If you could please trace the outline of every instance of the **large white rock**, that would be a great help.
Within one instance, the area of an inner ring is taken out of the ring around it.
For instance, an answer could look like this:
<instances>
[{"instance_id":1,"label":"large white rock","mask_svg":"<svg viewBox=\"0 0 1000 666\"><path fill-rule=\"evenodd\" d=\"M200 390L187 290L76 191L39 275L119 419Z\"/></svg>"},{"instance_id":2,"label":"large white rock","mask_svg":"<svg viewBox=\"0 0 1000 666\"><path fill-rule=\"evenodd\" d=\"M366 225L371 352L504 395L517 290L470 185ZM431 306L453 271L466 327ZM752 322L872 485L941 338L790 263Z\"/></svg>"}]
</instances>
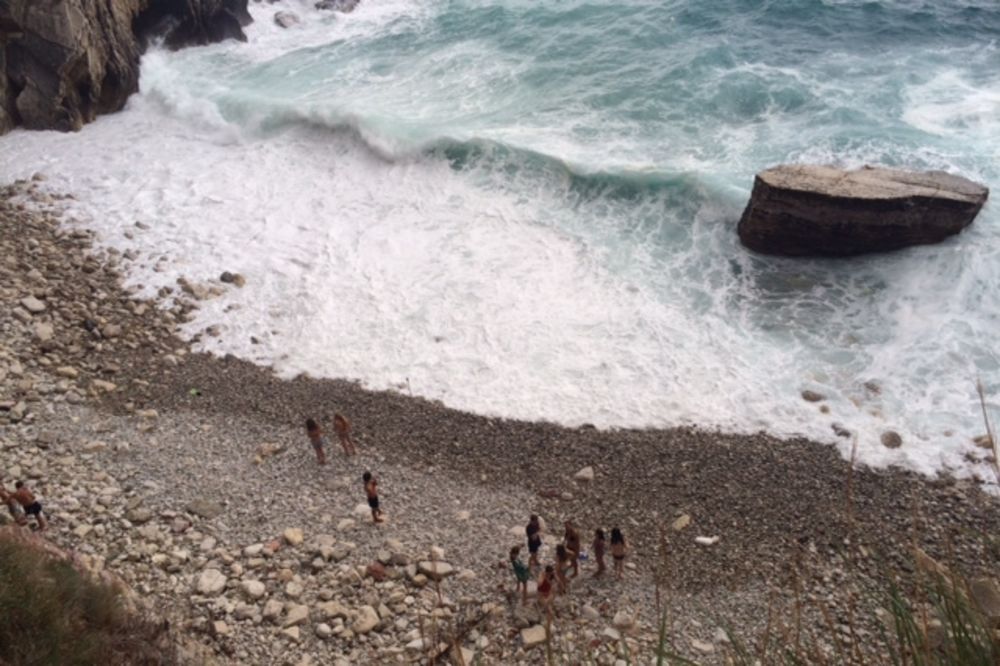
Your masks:
<instances>
[{"instance_id":1,"label":"large white rock","mask_svg":"<svg viewBox=\"0 0 1000 666\"><path fill-rule=\"evenodd\" d=\"M300 528L287 528L283 534L285 541L292 546L297 546L302 544L304 539L303 532Z\"/></svg>"},{"instance_id":2,"label":"large white rock","mask_svg":"<svg viewBox=\"0 0 1000 666\"><path fill-rule=\"evenodd\" d=\"M307 621L309 617L309 610L308 606L298 604L300 605L295 605L290 608L282 625L284 627L296 626Z\"/></svg>"},{"instance_id":3,"label":"large white rock","mask_svg":"<svg viewBox=\"0 0 1000 666\"><path fill-rule=\"evenodd\" d=\"M455 574L455 569L451 564L441 561L433 561L425 560L418 563L418 570L429 578L439 581L446 577Z\"/></svg>"},{"instance_id":4,"label":"large white rock","mask_svg":"<svg viewBox=\"0 0 1000 666\"><path fill-rule=\"evenodd\" d=\"M531 648L546 642L546 630L544 626L539 624L521 630L521 636L522 642L525 648Z\"/></svg>"},{"instance_id":5,"label":"large white rock","mask_svg":"<svg viewBox=\"0 0 1000 666\"><path fill-rule=\"evenodd\" d=\"M202 572L197 581L196 588L199 593L205 595L217 595L225 589L227 582L227 578L222 572L217 569L207 569Z\"/></svg>"},{"instance_id":6,"label":"large white rock","mask_svg":"<svg viewBox=\"0 0 1000 666\"><path fill-rule=\"evenodd\" d=\"M586 466L578 471L573 477L577 480L587 482L593 481L595 477L595 472L593 466Z\"/></svg>"},{"instance_id":7,"label":"large white rock","mask_svg":"<svg viewBox=\"0 0 1000 666\"><path fill-rule=\"evenodd\" d=\"M375 609L369 605L365 605L360 608L356 619L350 628L357 634L365 634L371 632L379 623L380 619Z\"/></svg>"},{"instance_id":8,"label":"large white rock","mask_svg":"<svg viewBox=\"0 0 1000 666\"><path fill-rule=\"evenodd\" d=\"M241 586L244 593L251 599L258 599L264 596L267 588L263 582L252 580L248 581L244 581Z\"/></svg>"}]
</instances>

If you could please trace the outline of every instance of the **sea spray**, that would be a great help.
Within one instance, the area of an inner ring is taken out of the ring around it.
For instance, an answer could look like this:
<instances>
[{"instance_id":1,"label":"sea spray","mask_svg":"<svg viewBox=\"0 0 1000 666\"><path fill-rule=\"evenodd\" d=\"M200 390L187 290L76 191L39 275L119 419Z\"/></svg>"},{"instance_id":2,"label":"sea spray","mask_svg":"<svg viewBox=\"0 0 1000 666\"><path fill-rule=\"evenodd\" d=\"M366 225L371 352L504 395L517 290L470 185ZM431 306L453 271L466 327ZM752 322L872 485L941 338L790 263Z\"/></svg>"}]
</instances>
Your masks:
<instances>
[{"instance_id":1,"label":"sea spray","mask_svg":"<svg viewBox=\"0 0 1000 666\"><path fill-rule=\"evenodd\" d=\"M785 161L946 169L992 185L998 174L1000 77L993 35L1000 11L993 3L740 2L584 3L364 2L350 15L317 11L304 1L255 6L249 41L145 56L141 91L121 114L104 117L78 134L16 132L0 140L0 174L5 180L44 171L51 187L75 193L66 214L99 231L103 244L140 253L129 275L148 297L182 277L212 281L225 269L246 274L248 287L205 302L185 331L192 336L217 323L223 335L201 337L200 347L273 365L278 372L356 378L377 389L409 384L412 392L481 413L611 427L687 424L811 437L850 446L833 428L857 434L862 462L982 473L985 467L965 459L982 427L972 378L982 376L987 396L1000 394L1000 360L994 340L1000 313L1000 217L990 203L967 233L940 245L845 261L805 261L755 256L739 247L734 228L757 170ZM280 9L299 12L301 23L285 31L270 19ZM886 429L902 434L903 446L890 450L879 442ZM825 396L818 404L800 399L806 388Z\"/></svg>"}]
</instances>

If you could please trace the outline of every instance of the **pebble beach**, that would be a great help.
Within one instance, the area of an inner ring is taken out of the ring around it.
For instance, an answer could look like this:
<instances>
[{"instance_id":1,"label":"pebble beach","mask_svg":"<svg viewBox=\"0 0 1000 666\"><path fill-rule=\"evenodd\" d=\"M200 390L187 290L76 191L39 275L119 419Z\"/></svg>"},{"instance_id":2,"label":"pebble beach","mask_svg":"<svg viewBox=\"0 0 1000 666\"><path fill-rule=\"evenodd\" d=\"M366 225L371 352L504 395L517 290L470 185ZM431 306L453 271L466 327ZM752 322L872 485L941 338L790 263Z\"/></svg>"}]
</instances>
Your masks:
<instances>
[{"instance_id":1,"label":"pebble beach","mask_svg":"<svg viewBox=\"0 0 1000 666\"><path fill-rule=\"evenodd\" d=\"M159 301L140 301L122 286L122 273L133 256L95 251L92 235L59 216L61 194L49 192L42 175L0 189L0 477L9 488L17 478L28 481L52 519L44 538L118 576L154 611L224 664L360 664L425 663L544 664L546 628L559 651L601 664L654 663L662 617L671 650L701 664L725 663L735 641L754 642L796 592L816 621L865 653L878 629L857 617L877 617L877 599L864 596L890 576L914 576L914 551L947 563L967 576L992 575L1000 556L984 537L1000 529L996 494L978 482L853 466L832 445L760 434L736 435L690 427L659 430L575 428L473 415L400 392L369 391L353 382L301 376L288 381L246 361L194 352L177 331L201 302L227 289L255 289L238 275L199 285L185 281ZM542 560L550 563L565 520L579 526L587 552L594 528L622 528L630 547L624 579L592 578L593 560L586 560L548 625L533 603L522 608L514 597L507 551L522 543L529 514L540 514L546 525ZM364 470L378 476L387 522L373 526L360 482ZM318 467L302 427L310 416L330 433L329 464ZM331 431L335 411L351 418L360 455L345 459Z\"/></svg>"}]
</instances>

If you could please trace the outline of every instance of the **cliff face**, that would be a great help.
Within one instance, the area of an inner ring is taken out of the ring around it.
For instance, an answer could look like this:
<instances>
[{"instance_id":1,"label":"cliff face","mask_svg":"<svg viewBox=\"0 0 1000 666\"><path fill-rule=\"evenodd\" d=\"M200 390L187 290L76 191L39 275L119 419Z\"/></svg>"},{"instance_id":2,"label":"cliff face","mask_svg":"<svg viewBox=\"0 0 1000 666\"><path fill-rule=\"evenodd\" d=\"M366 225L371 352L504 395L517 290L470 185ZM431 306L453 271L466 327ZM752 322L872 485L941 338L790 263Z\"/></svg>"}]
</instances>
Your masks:
<instances>
[{"instance_id":1,"label":"cliff face","mask_svg":"<svg viewBox=\"0 0 1000 666\"><path fill-rule=\"evenodd\" d=\"M100 114L118 111L138 88L140 52L151 39L162 36L166 44L173 48L234 38L246 39L241 27L250 22L245 0L7 0L0 3L0 134L19 124L31 129L77 130Z\"/></svg>"},{"instance_id":2,"label":"cliff face","mask_svg":"<svg viewBox=\"0 0 1000 666\"><path fill-rule=\"evenodd\" d=\"M14 122L31 129L76 130L99 114L120 109L129 95L137 90L139 50L131 28L132 22L139 9L139 0L13 0L3 5L0 23L8 28L4 35L6 58L4 78L9 97L13 99Z\"/></svg>"}]
</instances>

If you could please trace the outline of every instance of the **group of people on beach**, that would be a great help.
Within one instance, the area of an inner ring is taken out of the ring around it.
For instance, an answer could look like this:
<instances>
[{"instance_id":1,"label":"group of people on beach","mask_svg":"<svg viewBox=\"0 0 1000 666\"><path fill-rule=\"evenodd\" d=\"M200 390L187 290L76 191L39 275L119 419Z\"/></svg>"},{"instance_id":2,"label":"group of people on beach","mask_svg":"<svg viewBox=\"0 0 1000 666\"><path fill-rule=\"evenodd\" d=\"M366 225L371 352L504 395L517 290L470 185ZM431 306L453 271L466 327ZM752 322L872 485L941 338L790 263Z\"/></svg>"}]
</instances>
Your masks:
<instances>
[{"instance_id":1,"label":"group of people on beach","mask_svg":"<svg viewBox=\"0 0 1000 666\"><path fill-rule=\"evenodd\" d=\"M563 540L555 547L555 562L543 567L539 559L542 542L542 524L538 515L531 515L525 530L530 561L526 564L520 558L520 545L510 549L509 558L516 581L516 592L520 592L523 605L528 603L528 581L537 574L537 600L548 611L555 596L569 593L570 579L579 576L579 563L583 555L580 532L569 519L564 524ZM625 538L619 526L610 531L610 543L603 529L595 528L592 549L597 567L592 577L601 577L606 571L605 555L609 550L613 559L616 578L621 579L624 574L624 562L628 550ZM369 471L365 471L362 476L367 501L374 523L384 522L378 491L378 479ZM329 445L316 419L308 418L305 423L306 432L319 465L326 465L326 449ZM333 418L333 426L346 456L357 455L357 449L352 437L350 420L337 412Z\"/></svg>"},{"instance_id":2,"label":"group of people on beach","mask_svg":"<svg viewBox=\"0 0 1000 666\"><path fill-rule=\"evenodd\" d=\"M307 434L317 458L318 465L326 465L326 449L329 444L317 422L312 418L308 418L305 425ZM349 420L339 413L335 413L333 420L333 426L346 456L357 455L356 446L351 435L352 426Z\"/></svg>"},{"instance_id":3,"label":"group of people on beach","mask_svg":"<svg viewBox=\"0 0 1000 666\"><path fill-rule=\"evenodd\" d=\"M528 593L528 582L535 572L541 571L537 584L537 600L542 607L549 611L554 596L568 593L571 579L579 576L579 564L582 554L580 533L570 520L565 521L563 540L555 547L555 563L542 566L538 556L542 545L542 525L538 515L531 515L525 530L529 555L528 564L524 564L520 557L521 546L513 546L508 554L516 583L515 592L521 592L522 604L527 605ZM619 527L613 527L610 536L610 550L613 559L616 578L621 579L624 574L624 563L627 553L627 545L623 534ZM609 548L609 544L604 530L598 527L594 532L592 547L597 568L592 577L600 577L606 572L605 555Z\"/></svg>"},{"instance_id":4,"label":"group of people on beach","mask_svg":"<svg viewBox=\"0 0 1000 666\"><path fill-rule=\"evenodd\" d=\"M38 501L28 486L23 481L17 480L15 484L15 492L9 492L4 484L0 481L0 502L6 504L9 512L18 526L28 526L28 516L34 517L39 530L44 530L47 525L42 506Z\"/></svg>"},{"instance_id":5,"label":"group of people on beach","mask_svg":"<svg viewBox=\"0 0 1000 666\"><path fill-rule=\"evenodd\" d=\"M369 471L365 471L362 476L367 503L371 511L373 522L378 523L385 522L384 514L381 509L378 491L378 479ZM318 465L326 465L326 448L330 446L316 420L308 417L305 424L306 432L317 458ZM335 413L333 420L333 426L346 456L352 456L357 455L357 448L351 434L352 427L350 421L340 413Z\"/></svg>"}]
</instances>

